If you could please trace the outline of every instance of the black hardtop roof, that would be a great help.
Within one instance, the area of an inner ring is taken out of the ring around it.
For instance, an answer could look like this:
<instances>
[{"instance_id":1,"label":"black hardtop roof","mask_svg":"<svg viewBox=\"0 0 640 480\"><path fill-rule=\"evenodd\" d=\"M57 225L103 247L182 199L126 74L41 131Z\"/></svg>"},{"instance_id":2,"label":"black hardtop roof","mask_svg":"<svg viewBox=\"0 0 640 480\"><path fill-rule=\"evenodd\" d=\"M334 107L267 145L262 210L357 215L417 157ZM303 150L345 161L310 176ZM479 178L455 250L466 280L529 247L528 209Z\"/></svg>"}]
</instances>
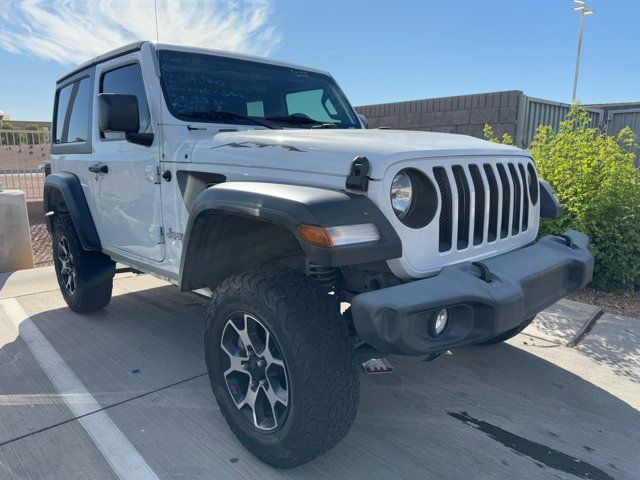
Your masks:
<instances>
[{"instance_id":1,"label":"black hardtop roof","mask_svg":"<svg viewBox=\"0 0 640 480\"><path fill-rule=\"evenodd\" d=\"M162 43L158 45L147 40L143 41L139 41L128 44L102 54L78 66L57 80L57 85L89 68L93 67L103 62L140 50L144 44L149 43L155 49L161 49L168 48L196 53L201 53L245 60L289 67L317 72L331 76L328 72L314 68L262 57L233 52L197 47L192 47Z\"/></svg>"},{"instance_id":2,"label":"black hardtop roof","mask_svg":"<svg viewBox=\"0 0 640 480\"><path fill-rule=\"evenodd\" d=\"M59 84L69 78L86 69L106 61L141 49L142 45L148 41L138 41L120 47L100 55L88 61L83 63L72 70L59 79L55 83Z\"/></svg>"}]
</instances>

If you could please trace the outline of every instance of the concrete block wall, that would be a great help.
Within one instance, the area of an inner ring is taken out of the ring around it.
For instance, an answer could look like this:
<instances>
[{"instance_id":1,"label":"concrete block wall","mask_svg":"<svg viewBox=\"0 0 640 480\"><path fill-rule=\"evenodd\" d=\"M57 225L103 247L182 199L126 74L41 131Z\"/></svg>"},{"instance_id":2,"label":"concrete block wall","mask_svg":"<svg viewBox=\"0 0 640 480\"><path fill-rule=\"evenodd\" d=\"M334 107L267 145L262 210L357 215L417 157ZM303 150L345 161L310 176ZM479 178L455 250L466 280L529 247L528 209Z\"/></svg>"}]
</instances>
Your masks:
<instances>
[{"instance_id":1,"label":"concrete block wall","mask_svg":"<svg viewBox=\"0 0 640 480\"><path fill-rule=\"evenodd\" d=\"M39 165L50 160L51 150L50 144L44 144L34 145L0 146L0 170L13 170L38 168Z\"/></svg>"},{"instance_id":2,"label":"concrete block wall","mask_svg":"<svg viewBox=\"0 0 640 480\"><path fill-rule=\"evenodd\" d=\"M507 133L515 139L519 99L523 95L523 91L510 91L496 92L381 104L360 106L356 107L357 111L367 117L370 128L388 127L394 129L429 131L464 134L482 138L484 125L491 124L498 135Z\"/></svg>"}]
</instances>

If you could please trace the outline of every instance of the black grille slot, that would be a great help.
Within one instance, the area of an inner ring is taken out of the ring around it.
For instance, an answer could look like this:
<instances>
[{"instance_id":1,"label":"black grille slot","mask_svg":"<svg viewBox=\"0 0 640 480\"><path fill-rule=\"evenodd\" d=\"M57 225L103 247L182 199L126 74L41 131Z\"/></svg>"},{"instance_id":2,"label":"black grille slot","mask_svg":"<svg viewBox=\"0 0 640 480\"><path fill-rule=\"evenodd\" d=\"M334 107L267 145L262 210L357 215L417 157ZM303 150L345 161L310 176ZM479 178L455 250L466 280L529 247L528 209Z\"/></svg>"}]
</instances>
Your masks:
<instances>
[{"instance_id":1,"label":"black grille slot","mask_svg":"<svg viewBox=\"0 0 640 480\"><path fill-rule=\"evenodd\" d=\"M490 164L484 164L485 175L486 175L489 187L489 202L490 206L489 213L489 220L487 240L488 242L495 241L497 237L498 221L499 195L498 186L494 172Z\"/></svg>"},{"instance_id":2,"label":"black grille slot","mask_svg":"<svg viewBox=\"0 0 640 480\"><path fill-rule=\"evenodd\" d=\"M522 186L519 177L518 173L514 165L510 163L508 166L514 188L513 212L512 229L512 235L517 235L520 230L520 220L521 198L521 194Z\"/></svg>"},{"instance_id":3,"label":"black grille slot","mask_svg":"<svg viewBox=\"0 0 640 480\"><path fill-rule=\"evenodd\" d=\"M475 192L475 204L474 225L473 244L476 245L482 243L484 231L485 207L485 191L479 168L475 165L470 165L469 168Z\"/></svg>"},{"instance_id":4,"label":"black grille slot","mask_svg":"<svg viewBox=\"0 0 640 480\"><path fill-rule=\"evenodd\" d=\"M461 166L457 165L452 168L457 190L458 198L458 212L457 247L458 250L467 248L469 241L470 209L470 191L464 170Z\"/></svg>"},{"instance_id":5,"label":"black grille slot","mask_svg":"<svg viewBox=\"0 0 640 480\"><path fill-rule=\"evenodd\" d=\"M528 187L527 178L523 164L518 164L519 171L523 182L523 212L522 227L522 231L526 231L528 228L529 204L529 194Z\"/></svg>"},{"instance_id":6,"label":"black grille slot","mask_svg":"<svg viewBox=\"0 0 640 480\"><path fill-rule=\"evenodd\" d=\"M511 201L511 197L509 181L507 175L505 168L502 164L497 164L498 171L502 187L503 194L502 203L502 215L500 233L500 238L506 238L509 233L509 209Z\"/></svg>"},{"instance_id":7,"label":"black grille slot","mask_svg":"<svg viewBox=\"0 0 640 480\"><path fill-rule=\"evenodd\" d=\"M436 167L432 170L439 189L441 202L441 209L439 217L439 251L442 252L450 250L452 243L452 217L451 213L452 209L452 201L451 190L447 174L444 168L440 167Z\"/></svg>"}]
</instances>

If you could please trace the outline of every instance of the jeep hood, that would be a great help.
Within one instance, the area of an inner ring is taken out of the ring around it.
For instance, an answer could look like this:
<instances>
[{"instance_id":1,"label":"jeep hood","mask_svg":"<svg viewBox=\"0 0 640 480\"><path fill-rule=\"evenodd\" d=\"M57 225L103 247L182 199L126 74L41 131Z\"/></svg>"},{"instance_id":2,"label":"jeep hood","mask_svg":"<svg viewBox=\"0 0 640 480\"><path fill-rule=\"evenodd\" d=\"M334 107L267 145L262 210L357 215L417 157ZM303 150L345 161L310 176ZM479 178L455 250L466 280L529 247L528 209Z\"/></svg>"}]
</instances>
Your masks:
<instances>
[{"instance_id":1,"label":"jeep hood","mask_svg":"<svg viewBox=\"0 0 640 480\"><path fill-rule=\"evenodd\" d=\"M371 164L370 178L383 179L387 168L397 162L409 159L466 156L530 156L527 152L518 148L489 142L468 136L442 133L389 130L302 129L298 130L246 130L233 132L199 133L192 152L191 161L197 163L210 163L259 168L280 169L292 172L306 172L347 177L352 161L359 156L366 156Z\"/></svg>"}]
</instances>

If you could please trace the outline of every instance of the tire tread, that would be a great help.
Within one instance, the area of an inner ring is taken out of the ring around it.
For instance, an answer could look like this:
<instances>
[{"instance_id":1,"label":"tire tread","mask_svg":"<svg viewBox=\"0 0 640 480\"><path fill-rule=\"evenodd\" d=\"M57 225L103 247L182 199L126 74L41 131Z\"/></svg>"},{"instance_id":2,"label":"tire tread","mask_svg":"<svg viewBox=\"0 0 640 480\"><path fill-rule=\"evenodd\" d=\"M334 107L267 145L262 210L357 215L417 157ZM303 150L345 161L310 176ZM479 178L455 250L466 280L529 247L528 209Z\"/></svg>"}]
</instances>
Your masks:
<instances>
[{"instance_id":1,"label":"tire tread","mask_svg":"<svg viewBox=\"0 0 640 480\"><path fill-rule=\"evenodd\" d=\"M307 421L296 430L295 440L279 449L275 448L266 451L243 431L223 408L220 408L233 433L257 456L267 463L282 468L289 468L307 462L328 450L345 436L355 418L359 397L359 376L356 366L353 339L340 315L338 301L300 272L280 269L249 271L226 279L214 292L207 314L207 330L212 328L216 310L232 291L243 291L255 298L261 298L283 323L283 328L288 334L287 342L295 352L293 356L297 359L304 359L300 364L302 371L303 390Z\"/></svg>"}]
</instances>

